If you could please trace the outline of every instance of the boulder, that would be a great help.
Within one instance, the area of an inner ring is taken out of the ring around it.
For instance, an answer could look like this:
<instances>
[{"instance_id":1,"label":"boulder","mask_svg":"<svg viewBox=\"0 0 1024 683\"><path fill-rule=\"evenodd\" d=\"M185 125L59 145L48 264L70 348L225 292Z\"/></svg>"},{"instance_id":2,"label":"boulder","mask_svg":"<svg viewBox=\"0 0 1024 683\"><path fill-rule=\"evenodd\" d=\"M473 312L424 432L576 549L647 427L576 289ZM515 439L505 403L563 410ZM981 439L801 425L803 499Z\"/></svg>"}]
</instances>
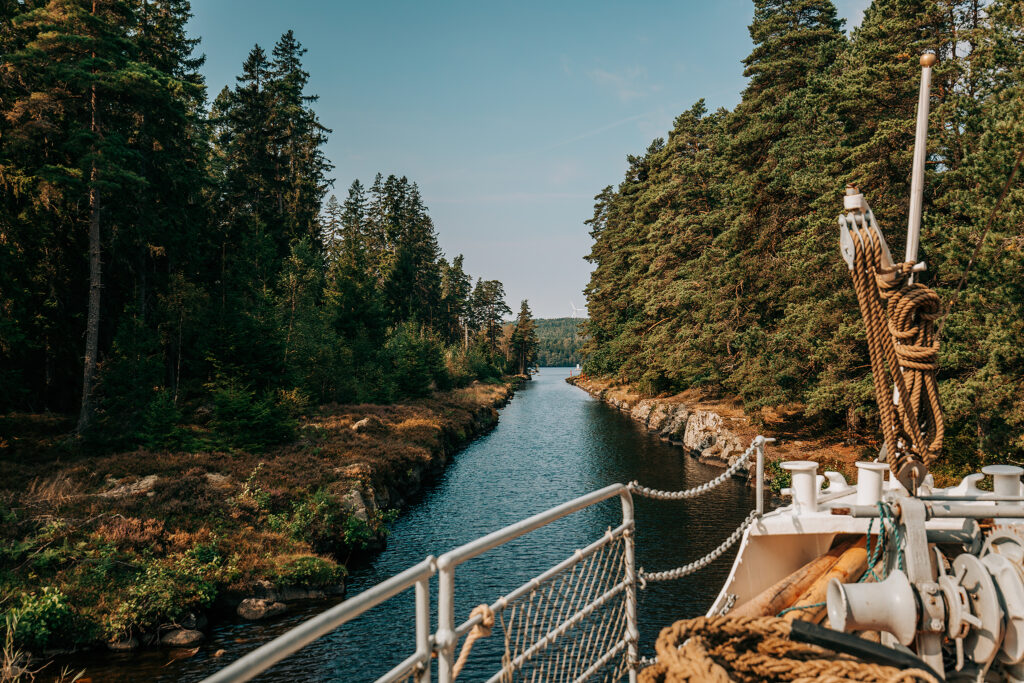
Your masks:
<instances>
[{"instance_id":1,"label":"boulder","mask_svg":"<svg viewBox=\"0 0 1024 683\"><path fill-rule=\"evenodd\" d=\"M121 652L134 650L139 647L139 642L137 638L133 637L130 637L126 639L114 641L108 641L107 644L108 649L115 652Z\"/></svg>"},{"instance_id":2,"label":"boulder","mask_svg":"<svg viewBox=\"0 0 1024 683\"><path fill-rule=\"evenodd\" d=\"M351 428L357 433L379 433L386 431L386 427L382 421L375 416L371 415L364 418L354 423Z\"/></svg>"},{"instance_id":3,"label":"boulder","mask_svg":"<svg viewBox=\"0 0 1024 683\"><path fill-rule=\"evenodd\" d=\"M369 520L369 513L367 504L361 493L358 489L351 489L341 500L341 505L352 516L365 522Z\"/></svg>"},{"instance_id":4,"label":"boulder","mask_svg":"<svg viewBox=\"0 0 1024 683\"><path fill-rule=\"evenodd\" d=\"M200 643L205 637L201 631L192 629L174 629L164 634L160 640L160 645L175 647L191 647Z\"/></svg>"},{"instance_id":5,"label":"boulder","mask_svg":"<svg viewBox=\"0 0 1024 683\"><path fill-rule=\"evenodd\" d=\"M244 619L254 621L272 617L282 614L287 610L286 606L281 602L277 602L267 599L249 598L242 601L237 608L237 614Z\"/></svg>"},{"instance_id":6,"label":"boulder","mask_svg":"<svg viewBox=\"0 0 1024 683\"><path fill-rule=\"evenodd\" d=\"M684 447L692 451L703 451L716 442L721 429L723 420L717 413L701 410L696 410L689 417L683 439Z\"/></svg>"},{"instance_id":7,"label":"boulder","mask_svg":"<svg viewBox=\"0 0 1024 683\"><path fill-rule=\"evenodd\" d=\"M153 474L121 485L122 480L114 479L107 480L111 484L111 488L97 495L107 498L122 498L144 494L151 494L159 479L157 475Z\"/></svg>"},{"instance_id":8,"label":"boulder","mask_svg":"<svg viewBox=\"0 0 1024 683\"><path fill-rule=\"evenodd\" d=\"M207 472L204 475L209 485L214 488L225 488L231 486L232 482L231 476L220 473Z\"/></svg>"}]
</instances>

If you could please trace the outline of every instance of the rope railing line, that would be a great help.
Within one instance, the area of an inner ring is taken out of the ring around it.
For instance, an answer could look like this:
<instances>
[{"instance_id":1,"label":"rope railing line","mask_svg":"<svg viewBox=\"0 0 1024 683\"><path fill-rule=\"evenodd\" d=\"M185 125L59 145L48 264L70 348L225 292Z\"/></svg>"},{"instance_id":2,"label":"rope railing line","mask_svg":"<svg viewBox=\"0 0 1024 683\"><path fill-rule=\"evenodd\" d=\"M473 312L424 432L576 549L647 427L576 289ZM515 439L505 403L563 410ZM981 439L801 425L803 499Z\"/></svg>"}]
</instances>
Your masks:
<instances>
[{"instance_id":1,"label":"rope railing line","mask_svg":"<svg viewBox=\"0 0 1024 683\"><path fill-rule=\"evenodd\" d=\"M739 469L743 467L761 443L758 439L755 439L743 454L721 474L705 483L687 490L679 491L665 491L642 486L635 480L627 485L631 493L644 497L659 500L683 500L697 497L714 489L732 477Z\"/></svg>"},{"instance_id":2,"label":"rope railing line","mask_svg":"<svg viewBox=\"0 0 1024 683\"><path fill-rule=\"evenodd\" d=\"M640 590L645 589L648 582L675 580L689 575L704 568L723 554L740 539L745 531L758 517L756 510L750 513L746 518L723 543L703 557L693 562L674 569L656 572L647 572L642 567L637 570L637 578Z\"/></svg>"}]
</instances>

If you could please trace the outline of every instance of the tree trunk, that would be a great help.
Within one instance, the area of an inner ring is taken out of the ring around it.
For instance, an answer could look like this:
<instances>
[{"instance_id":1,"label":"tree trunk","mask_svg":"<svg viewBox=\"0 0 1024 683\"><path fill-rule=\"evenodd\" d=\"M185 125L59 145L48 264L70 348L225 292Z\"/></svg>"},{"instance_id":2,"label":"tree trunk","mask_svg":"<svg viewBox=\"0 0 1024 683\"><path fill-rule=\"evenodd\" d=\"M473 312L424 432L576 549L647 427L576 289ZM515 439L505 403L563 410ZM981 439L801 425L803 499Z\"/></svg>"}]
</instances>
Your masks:
<instances>
[{"instance_id":1,"label":"tree trunk","mask_svg":"<svg viewBox=\"0 0 1024 683\"><path fill-rule=\"evenodd\" d=\"M89 232L89 269L90 277L83 378L82 398L77 431L80 435L88 426L93 412L93 401L92 392L97 364L101 287L100 197L97 185L98 169L94 158L91 166L89 198L90 213ZM91 131L95 136L98 132L96 85L91 87Z\"/></svg>"}]
</instances>

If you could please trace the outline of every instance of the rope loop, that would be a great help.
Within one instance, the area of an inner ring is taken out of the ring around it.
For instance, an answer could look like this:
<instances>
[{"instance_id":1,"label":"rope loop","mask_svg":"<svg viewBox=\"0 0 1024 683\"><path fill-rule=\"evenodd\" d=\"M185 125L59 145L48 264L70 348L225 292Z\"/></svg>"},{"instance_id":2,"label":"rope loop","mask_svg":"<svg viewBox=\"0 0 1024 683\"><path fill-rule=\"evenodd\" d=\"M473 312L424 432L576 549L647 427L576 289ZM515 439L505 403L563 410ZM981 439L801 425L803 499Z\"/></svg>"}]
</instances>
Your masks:
<instances>
[{"instance_id":1,"label":"rope loop","mask_svg":"<svg viewBox=\"0 0 1024 683\"><path fill-rule=\"evenodd\" d=\"M469 657L472 647L476 640L490 636L494 625L495 615L488 604L480 604L473 609L470 614L471 619L479 615L481 619L480 623L474 625L466 638L457 661L452 668L452 677L453 681L457 678Z\"/></svg>"}]
</instances>

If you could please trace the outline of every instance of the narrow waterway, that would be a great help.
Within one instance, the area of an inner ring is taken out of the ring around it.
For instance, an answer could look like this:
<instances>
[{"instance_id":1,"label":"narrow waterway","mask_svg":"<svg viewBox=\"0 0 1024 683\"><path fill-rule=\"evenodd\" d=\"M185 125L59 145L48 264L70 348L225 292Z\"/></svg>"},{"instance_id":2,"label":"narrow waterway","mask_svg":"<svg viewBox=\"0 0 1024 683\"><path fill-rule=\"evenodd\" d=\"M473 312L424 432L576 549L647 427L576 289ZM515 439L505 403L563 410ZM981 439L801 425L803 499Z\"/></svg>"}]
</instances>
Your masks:
<instances>
[{"instance_id":1,"label":"narrow waterway","mask_svg":"<svg viewBox=\"0 0 1024 683\"><path fill-rule=\"evenodd\" d=\"M352 570L347 593L353 596L431 554L436 555L523 518L611 483L638 480L643 484L672 489L693 486L717 475L721 471L698 463L679 449L649 434L624 415L564 382L568 368L543 368L501 412L499 425L455 456L445 473L422 493L394 524L388 548L369 565ZM313 644L260 677L261 681L359 681L375 679L412 652L413 611L411 590ZM465 619L473 606L496 599L594 540L620 521L620 506L617 500L583 511L470 562L457 571L457 620ZM700 499L678 502L636 500L637 564L651 571L680 566L709 552L742 521L753 505L753 490L731 480ZM103 658L85 663L92 680L196 681L322 608L321 604L294 611L288 618L271 624L226 623L213 628L209 639L195 656L174 661L166 651ZM732 551L702 572L681 581L653 584L639 594L641 654L653 654L653 642L659 630L676 619L699 615L709 607L727 574L733 555ZM482 680L482 672L470 666L459 681ZM477 646L483 656L500 643L484 640Z\"/></svg>"}]
</instances>

